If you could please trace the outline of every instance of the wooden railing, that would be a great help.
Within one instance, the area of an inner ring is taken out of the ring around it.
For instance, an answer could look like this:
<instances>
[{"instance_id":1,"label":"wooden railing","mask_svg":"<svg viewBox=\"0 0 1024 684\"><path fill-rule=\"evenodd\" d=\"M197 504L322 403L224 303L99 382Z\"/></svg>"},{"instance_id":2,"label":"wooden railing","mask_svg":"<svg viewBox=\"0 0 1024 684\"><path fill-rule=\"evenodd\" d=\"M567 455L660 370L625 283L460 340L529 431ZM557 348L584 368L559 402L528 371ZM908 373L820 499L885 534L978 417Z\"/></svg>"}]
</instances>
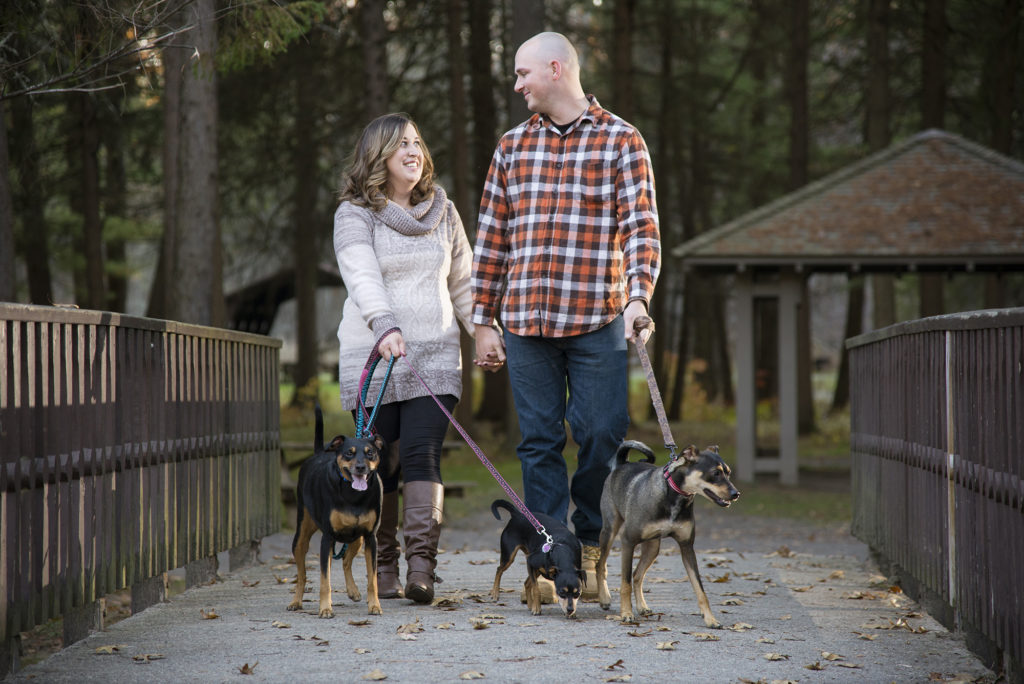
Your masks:
<instances>
[{"instance_id":1,"label":"wooden railing","mask_svg":"<svg viewBox=\"0 0 1024 684\"><path fill-rule=\"evenodd\" d=\"M851 385L851 438L854 517L853 533L867 543L931 604L930 611L950 627L975 633L1003 662L985 663L993 667L1019 668L1024 658L1024 308L942 316L893 326L848 341Z\"/></svg>"},{"instance_id":2,"label":"wooden railing","mask_svg":"<svg viewBox=\"0 0 1024 684\"><path fill-rule=\"evenodd\" d=\"M102 312L0 303L0 596L0 646L10 644L22 630L89 605L111 592L142 585L166 571L189 566L277 531L280 526L278 340L250 334Z\"/></svg>"}]
</instances>

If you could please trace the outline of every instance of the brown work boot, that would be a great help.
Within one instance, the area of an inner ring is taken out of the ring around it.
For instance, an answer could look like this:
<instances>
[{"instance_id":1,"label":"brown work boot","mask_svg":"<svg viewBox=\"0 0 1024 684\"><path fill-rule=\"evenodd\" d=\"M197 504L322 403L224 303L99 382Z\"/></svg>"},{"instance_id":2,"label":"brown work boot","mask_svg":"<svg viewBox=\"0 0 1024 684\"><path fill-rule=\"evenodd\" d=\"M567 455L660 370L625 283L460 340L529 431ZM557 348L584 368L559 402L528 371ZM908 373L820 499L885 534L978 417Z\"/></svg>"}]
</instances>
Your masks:
<instances>
[{"instance_id":1,"label":"brown work boot","mask_svg":"<svg viewBox=\"0 0 1024 684\"><path fill-rule=\"evenodd\" d=\"M537 580L537 586L542 604L553 604L556 602L555 597L555 585L552 581L538 575ZM520 594L520 599L523 604L527 603L526 591L524 582L524 588Z\"/></svg>"},{"instance_id":2,"label":"brown work boot","mask_svg":"<svg viewBox=\"0 0 1024 684\"><path fill-rule=\"evenodd\" d=\"M441 581L435 576L436 558L442 520L444 489L442 484L426 481L415 481L404 483L404 520L403 531L406 550L407 572L405 596L419 603L430 603L434 597L434 583Z\"/></svg>"},{"instance_id":3,"label":"brown work boot","mask_svg":"<svg viewBox=\"0 0 1024 684\"><path fill-rule=\"evenodd\" d=\"M596 564L600 556L600 547L583 544L582 547L582 565L581 570L585 572L586 577L585 584L582 588L580 600L590 602L598 601L599 592L596 571Z\"/></svg>"},{"instance_id":4,"label":"brown work boot","mask_svg":"<svg viewBox=\"0 0 1024 684\"><path fill-rule=\"evenodd\" d=\"M383 494L381 520L377 535L377 568L378 596L382 599L404 598L404 593L399 577L399 558L401 554L401 547L397 538L398 518L398 491Z\"/></svg>"}]
</instances>

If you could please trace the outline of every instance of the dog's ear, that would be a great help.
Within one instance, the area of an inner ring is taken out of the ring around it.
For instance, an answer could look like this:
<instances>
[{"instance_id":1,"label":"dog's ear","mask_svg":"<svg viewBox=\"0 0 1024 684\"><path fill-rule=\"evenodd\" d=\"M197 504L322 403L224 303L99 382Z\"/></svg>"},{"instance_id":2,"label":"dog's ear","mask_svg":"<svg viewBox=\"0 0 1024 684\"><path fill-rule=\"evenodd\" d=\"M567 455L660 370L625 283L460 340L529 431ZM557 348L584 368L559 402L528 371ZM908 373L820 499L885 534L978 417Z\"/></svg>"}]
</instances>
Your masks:
<instances>
[{"instance_id":1,"label":"dog's ear","mask_svg":"<svg viewBox=\"0 0 1024 684\"><path fill-rule=\"evenodd\" d=\"M706 451L710 451L717 455L719 454L719 446L717 445L710 445L706 447Z\"/></svg>"},{"instance_id":2,"label":"dog's ear","mask_svg":"<svg viewBox=\"0 0 1024 684\"><path fill-rule=\"evenodd\" d=\"M373 443L379 452L383 455L384 451L386 445L383 439L380 435L374 435Z\"/></svg>"},{"instance_id":3,"label":"dog's ear","mask_svg":"<svg viewBox=\"0 0 1024 684\"><path fill-rule=\"evenodd\" d=\"M586 572L583 570L578 570L577 573L581 583L586 586Z\"/></svg>"},{"instance_id":4,"label":"dog's ear","mask_svg":"<svg viewBox=\"0 0 1024 684\"><path fill-rule=\"evenodd\" d=\"M325 451L335 452L339 452L346 439L343 435L339 435L334 437L325 449Z\"/></svg>"},{"instance_id":5,"label":"dog's ear","mask_svg":"<svg viewBox=\"0 0 1024 684\"><path fill-rule=\"evenodd\" d=\"M695 446L696 445L688 445L684 450L681 456L687 463L694 463L699 459L699 454Z\"/></svg>"}]
</instances>

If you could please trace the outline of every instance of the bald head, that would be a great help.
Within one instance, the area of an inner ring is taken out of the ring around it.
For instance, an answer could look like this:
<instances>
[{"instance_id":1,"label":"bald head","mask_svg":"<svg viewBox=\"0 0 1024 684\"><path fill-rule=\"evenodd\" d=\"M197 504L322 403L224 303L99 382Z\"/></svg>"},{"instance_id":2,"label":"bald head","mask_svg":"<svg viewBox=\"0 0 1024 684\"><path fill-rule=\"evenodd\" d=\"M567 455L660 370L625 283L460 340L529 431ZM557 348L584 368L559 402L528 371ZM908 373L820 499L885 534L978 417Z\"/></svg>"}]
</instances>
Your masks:
<instances>
[{"instance_id":1,"label":"bald head","mask_svg":"<svg viewBox=\"0 0 1024 684\"><path fill-rule=\"evenodd\" d=\"M554 32L542 32L525 41L519 50L528 50L536 58L544 62L557 61L568 71L573 72L578 79L579 73L579 62L577 52L572 44L564 35Z\"/></svg>"},{"instance_id":2,"label":"bald head","mask_svg":"<svg viewBox=\"0 0 1024 684\"><path fill-rule=\"evenodd\" d=\"M517 77L515 90L525 96L529 110L549 115L557 124L575 120L588 105L580 80L580 68L577 52L571 43L564 35L553 32L543 32L532 37L522 44L516 54L515 67Z\"/></svg>"}]
</instances>

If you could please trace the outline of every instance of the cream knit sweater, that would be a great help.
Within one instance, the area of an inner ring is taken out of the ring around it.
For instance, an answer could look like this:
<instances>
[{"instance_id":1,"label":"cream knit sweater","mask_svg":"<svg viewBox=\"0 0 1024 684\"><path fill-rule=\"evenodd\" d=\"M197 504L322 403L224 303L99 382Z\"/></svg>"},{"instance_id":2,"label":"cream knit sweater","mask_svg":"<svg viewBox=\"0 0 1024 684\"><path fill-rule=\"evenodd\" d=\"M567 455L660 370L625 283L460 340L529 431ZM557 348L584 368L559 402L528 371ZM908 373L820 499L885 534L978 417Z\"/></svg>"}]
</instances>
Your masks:
<instances>
[{"instance_id":1,"label":"cream knit sweater","mask_svg":"<svg viewBox=\"0 0 1024 684\"><path fill-rule=\"evenodd\" d=\"M347 294L338 331L340 396L344 411L356 408L360 377L371 349L382 333L399 326L405 339L408 359L435 394L461 395L461 367L460 336L457 319L472 333L470 275L473 254L458 213L441 188L436 186L433 197L407 210L390 201L379 213L344 201L336 211L334 221L334 249ZM389 403L428 395L405 361L396 360L382 403ZM367 406L375 404L387 365L380 361L367 394Z\"/></svg>"}]
</instances>

